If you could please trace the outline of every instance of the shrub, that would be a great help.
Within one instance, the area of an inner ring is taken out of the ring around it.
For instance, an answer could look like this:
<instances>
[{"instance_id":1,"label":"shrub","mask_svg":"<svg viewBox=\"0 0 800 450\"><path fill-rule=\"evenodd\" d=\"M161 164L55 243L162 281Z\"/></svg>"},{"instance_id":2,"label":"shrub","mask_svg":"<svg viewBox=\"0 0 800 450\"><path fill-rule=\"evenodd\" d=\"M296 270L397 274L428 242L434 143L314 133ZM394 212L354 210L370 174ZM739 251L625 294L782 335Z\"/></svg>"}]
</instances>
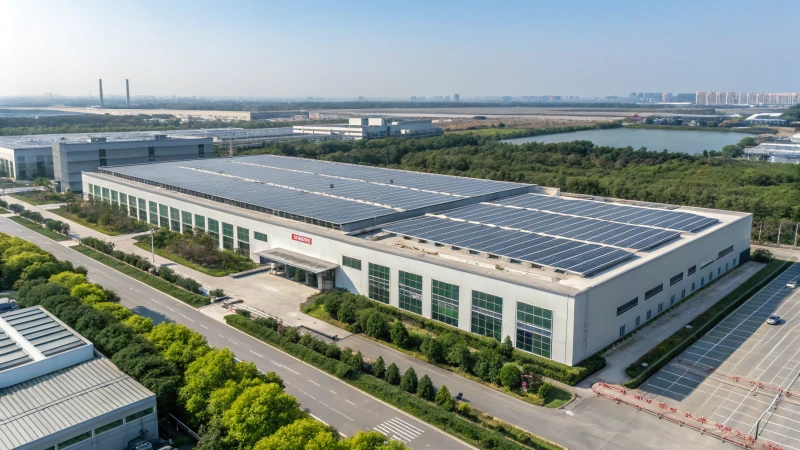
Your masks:
<instances>
[{"instance_id":1,"label":"shrub","mask_svg":"<svg viewBox=\"0 0 800 450\"><path fill-rule=\"evenodd\" d=\"M400 371L395 363L391 363L386 370L386 374L385 378L387 382L393 385L399 385L401 381Z\"/></svg>"},{"instance_id":2,"label":"shrub","mask_svg":"<svg viewBox=\"0 0 800 450\"><path fill-rule=\"evenodd\" d=\"M537 394L540 398L544 399L548 396L552 389L552 384L548 382L544 382L538 389Z\"/></svg>"},{"instance_id":3,"label":"shrub","mask_svg":"<svg viewBox=\"0 0 800 450\"><path fill-rule=\"evenodd\" d=\"M755 250L751 253L751 260L762 263L767 263L774 259L772 252L766 249L759 248Z\"/></svg>"},{"instance_id":4,"label":"shrub","mask_svg":"<svg viewBox=\"0 0 800 450\"><path fill-rule=\"evenodd\" d=\"M521 385L521 373L518 367L515 363L506 363L502 368L500 372L499 376L502 386L513 390L519 388Z\"/></svg>"},{"instance_id":5,"label":"shrub","mask_svg":"<svg viewBox=\"0 0 800 450\"><path fill-rule=\"evenodd\" d=\"M368 318L367 323L365 330L368 335L375 338L381 339L386 337L389 329L388 320L385 315L379 312L376 312Z\"/></svg>"},{"instance_id":6,"label":"shrub","mask_svg":"<svg viewBox=\"0 0 800 450\"><path fill-rule=\"evenodd\" d=\"M351 301L346 301L341 304L338 310L337 315L337 319L342 322L348 324L353 324L356 320L356 315L357 307L355 302Z\"/></svg>"},{"instance_id":7,"label":"shrub","mask_svg":"<svg viewBox=\"0 0 800 450\"><path fill-rule=\"evenodd\" d=\"M251 316L251 312L246 310L241 309L237 309L235 312L235 313L245 317L250 318Z\"/></svg>"},{"instance_id":8,"label":"shrub","mask_svg":"<svg viewBox=\"0 0 800 450\"><path fill-rule=\"evenodd\" d=\"M431 401L435 400L435 390L430 378L426 373L419 381L416 394L421 398Z\"/></svg>"},{"instance_id":9,"label":"shrub","mask_svg":"<svg viewBox=\"0 0 800 450\"><path fill-rule=\"evenodd\" d=\"M210 291L209 290L209 295L212 297L217 298L225 296L223 289L219 288L217 288Z\"/></svg>"},{"instance_id":10,"label":"shrub","mask_svg":"<svg viewBox=\"0 0 800 450\"><path fill-rule=\"evenodd\" d=\"M418 386L418 379L413 367L409 367L403 375L400 384L400 388L407 392L412 393L416 393Z\"/></svg>"},{"instance_id":11,"label":"shrub","mask_svg":"<svg viewBox=\"0 0 800 450\"><path fill-rule=\"evenodd\" d=\"M354 354L351 354L348 359L347 364L353 369L357 371L363 371L363 356L360 350Z\"/></svg>"},{"instance_id":12,"label":"shrub","mask_svg":"<svg viewBox=\"0 0 800 450\"><path fill-rule=\"evenodd\" d=\"M442 347L440 343L437 339L426 336L420 348L421 351L430 362L435 363L440 362L443 358L443 351Z\"/></svg>"},{"instance_id":13,"label":"shrub","mask_svg":"<svg viewBox=\"0 0 800 450\"><path fill-rule=\"evenodd\" d=\"M276 331L278 327L278 321L275 319L270 317L268 318L262 318L260 317L255 319L255 323L259 325L259 326L263 326L268 328L274 331Z\"/></svg>"},{"instance_id":14,"label":"shrub","mask_svg":"<svg viewBox=\"0 0 800 450\"><path fill-rule=\"evenodd\" d=\"M437 405L448 411L452 411L455 407L455 401L449 391L445 385L443 385L436 394L435 401Z\"/></svg>"},{"instance_id":15,"label":"shrub","mask_svg":"<svg viewBox=\"0 0 800 450\"><path fill-rule=\"evenodd\" d=\"M385 363L382 357L380 355L373 365L373 375L378 378L383 379L385 378L386 370Z\"/></svg>"},{"instance_id":16,"label":"shrub","mask_svg":"<svg viewBox=\"0 0 800 450\"><path fill-rule=\"evenodd\" d=\"M11 204L8 207L13 213L17 213L18 214L25 210L24 206L17 204Z\"/></svg>"},{"instance_id":17,"label":"shrub","mask_svg":"<svg viewBox=\"0 0 800 450\"><path fill-rule=\"evenodd\" d=\"M470 417L471 415L472 410L470 406L466 402L462 402L458 404L457 412L461 415L466 417Z\"/></svg>"},{"instance_id":18,"label":"shrub","mask_svg":"<svg viewBox=\"0 0 800 450\"><path fill-rule=\"evenodd\" d=\"M405 326L400 320L393 322L390 329L390 334L392 342L397 346L403 348L407 348L409 341L409 334Z\"/></svg>"}]
</instances>

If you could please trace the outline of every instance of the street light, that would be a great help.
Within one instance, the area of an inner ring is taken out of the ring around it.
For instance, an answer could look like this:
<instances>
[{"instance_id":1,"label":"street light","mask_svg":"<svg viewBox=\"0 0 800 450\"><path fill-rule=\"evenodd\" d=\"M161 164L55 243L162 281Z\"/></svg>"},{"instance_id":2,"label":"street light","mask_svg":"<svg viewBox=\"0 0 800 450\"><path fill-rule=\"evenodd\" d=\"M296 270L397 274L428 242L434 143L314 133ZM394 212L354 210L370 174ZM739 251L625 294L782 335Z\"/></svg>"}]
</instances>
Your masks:
<instances>
[{"instance_id":1,"label":"street light","mask_svg":"<svg viewBox=\"0 0 800 450\"><path fill-rule=\"evenodd\" d=\"M155 229L151 229L150 231L151 239L151 245L152 261L155 266L154 244L154 237Z\"/></svg>"}]
</instances>

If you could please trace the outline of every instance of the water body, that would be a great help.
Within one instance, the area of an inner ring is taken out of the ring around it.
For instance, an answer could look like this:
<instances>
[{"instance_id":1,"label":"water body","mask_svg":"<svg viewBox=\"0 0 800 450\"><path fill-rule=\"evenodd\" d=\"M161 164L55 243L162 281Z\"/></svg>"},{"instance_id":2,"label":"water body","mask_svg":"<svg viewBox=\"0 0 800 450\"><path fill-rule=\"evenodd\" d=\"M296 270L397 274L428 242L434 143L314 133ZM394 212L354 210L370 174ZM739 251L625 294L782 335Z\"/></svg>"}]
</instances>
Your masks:
<instances>
[{"instance_id":1,"label":"water body","mask_svg":"<svg viewBox=\"0 0 800 450\"><path fill-rule=\"evenodd\" d=\"M636 149L644 147L651 151L661 151L665 149L671 152L680 152L692 154L699 154L706 150L720 150L726 145L738 143L742 139L750 135L743 133L688 130L671 130L620 128L615 129L593 130L554 134L505 140L503 142L518 144L523 144L531 142L554 143L568 142L578 140L587 140L593 142L596 146L629 147Z\"/></svg>"},{"instance_id":2,"label":"water body","mask_svg":"<svg viewBox=\"0 0 800 450\"><path fill-rule=\"evenodd\" d=\"M51 116L76 115L81 115L81 113L68 112L49 110L22 110L4 109L0 109L0 118L29 118Z\"/></svg>"}]
</instances>

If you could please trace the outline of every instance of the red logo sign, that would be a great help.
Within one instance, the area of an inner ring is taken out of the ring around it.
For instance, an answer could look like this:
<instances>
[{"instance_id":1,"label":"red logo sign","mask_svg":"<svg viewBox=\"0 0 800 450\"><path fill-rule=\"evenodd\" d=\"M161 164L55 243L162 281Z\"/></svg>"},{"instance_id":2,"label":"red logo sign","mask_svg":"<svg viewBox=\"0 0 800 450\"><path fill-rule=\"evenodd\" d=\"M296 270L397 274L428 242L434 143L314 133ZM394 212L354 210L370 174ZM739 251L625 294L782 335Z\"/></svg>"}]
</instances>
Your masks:
<instances>
[{"instance_id":1,"label":"red logo sign","mask_svg":"<svg viewBox=\"0 0 800 450\"><path fill-rule=\"evenodd\" d=\"M292 234L292 240L311 245L312 244L312 240L311 238L295 234Z\"/></svg>"}]
</instances>

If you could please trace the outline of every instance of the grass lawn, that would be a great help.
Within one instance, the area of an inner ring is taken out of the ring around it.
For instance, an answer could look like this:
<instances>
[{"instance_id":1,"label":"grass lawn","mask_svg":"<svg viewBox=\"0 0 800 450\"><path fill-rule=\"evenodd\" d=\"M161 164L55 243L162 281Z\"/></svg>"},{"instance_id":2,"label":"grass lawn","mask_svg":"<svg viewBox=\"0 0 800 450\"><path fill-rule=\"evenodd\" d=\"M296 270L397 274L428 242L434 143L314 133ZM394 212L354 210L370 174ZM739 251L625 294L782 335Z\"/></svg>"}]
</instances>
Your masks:
<instances>
[{"instance_id":1,"label":"grass lawn","mask_svg":"<svg viewBox=\"0 0 800 450\"><path fill-rule=\"evenodd\" d=\"M4 209L5 208L0 208L0 214L10 214L11 212L11 211Z\"/></svg>"},{"instance_id":2,"label":"grass lawn","mask_svg":"<svg viewBox=\"0 0 800 450\"><path fill-rule=\"evenodd\" d=\"M176 263L186 267L206 274L212 276L219 277L226 276L232 273L237 273L242 270L212 269L201 266L190 261L174 253L168 252L162 249L155 248L155 253L160 256L168 259ZM151 244L149 239L145 239L135 244L138 247L151 252Z\"/></svg>"},{"instance_id":3,"label":"grass lawn","mask_svg":"<svg viewBox=\"0 0 800 450\"><path fill-rule=\"evenodd\" d=\"M201 307L209 304L209 300L203 296L187 291L168 282L160 278L133 267L112 257L83 245L73 246L72 249L116 270L162 292L186 303L194 307Z\"/></svg>"},{"instance_id":4,"label":"grass lawn","mask_svg":"<svg viewBox=\"0 0 800 450\"><path fill-rule=\"evenodd\" d=\"M55 241L66 241L70 239L68 237L50 230L46 228L44 228L39 224L18 216L9 217L10 220L19 224L29 229Z\"/></svg>"},{"instance_id":5,"label":"grass lawn","mask_svg":"<svg viewBox=\"0 0 800 450\"><path fill-rule=\"evenodd\" d=\"M48 211L52 213L79 224L82 225L109 236L115 236L123 234L119 232L100 225L90 223L85 220L74 215L63 211L60 209L54 209Z\"/></svg>"},{"instance_id":6,"label":"grass lawn","mask_svg":"<svg viewBox=\"0 0 800 450\"><path fill-rule=\"evenodd\" d=\"M67 202L69 200L58 193L42 191L34 191L9 194L10 196L26 203L33 205L41 205L63 203Z\"/></svg>"},{"instance_id":7,"label":"grass lawn","mask_svg":"<svg viewBox=\"0 0 800 450\"><path fill-rule=\"evenodd\" d=\"M549 394L543 401L537 396L525 395L509 391L492 383L488 383L481 379L471 374L465 372L456 367L445 364L438 364L429 362L425 356L421 353L398 347L392 343L373 338L363 333L360 335L382 345L403 353L430 364L486 386L537 406L543 406L547 408L558 408L569 402L572 398L571 392L565 390L554 384ZM313 303L302 311L313 317L321 320L343 329L347 329L347 324L332 318L322 305ZM429 334L423 330L415 330L415 332ZM406 325L411 333L412 327Z\"/></svg>"}]
</instances>

